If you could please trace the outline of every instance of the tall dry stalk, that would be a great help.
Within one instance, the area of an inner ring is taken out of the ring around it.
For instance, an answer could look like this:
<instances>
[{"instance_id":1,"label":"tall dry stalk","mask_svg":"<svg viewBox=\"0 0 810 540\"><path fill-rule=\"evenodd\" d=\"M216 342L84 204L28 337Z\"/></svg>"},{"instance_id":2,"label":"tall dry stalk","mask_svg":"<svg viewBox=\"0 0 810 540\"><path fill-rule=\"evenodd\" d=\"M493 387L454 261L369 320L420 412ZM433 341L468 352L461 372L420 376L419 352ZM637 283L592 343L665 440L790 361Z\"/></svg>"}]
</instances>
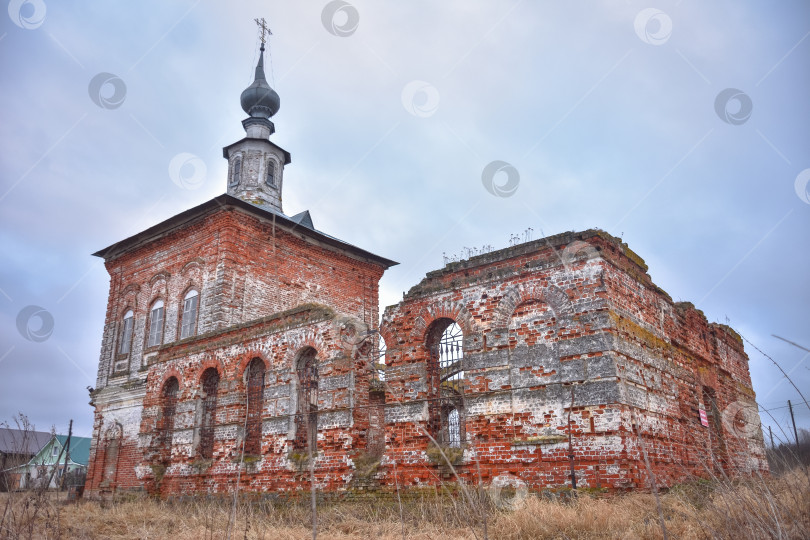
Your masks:
<instances>
[{"instance_id":1,"label":"tall dry stalk","mask_svg":"<svg viewBox=\"0 0 810 540\"><path fill-rule=\"evenodd\" d=\"M245 418L243 426L243 434L237 473L237 480L234 492L231 512L229 516L227 535L227 540L231 540L232 529L235 524L237 501L240 488L241 473L244 462L245 443L247 436L247 427L249 415L249 400L246 387L245 404Z\"/></svg>"},{"instance_id":2,"label":"tall dry stalk","mask_svg":"<svg viewBox=\"0 0 810 540\"><path fill-rule=\"evenodd\" d=\"M630 412L632 425L638 442L641 448L644 461L650 483L651 489L655 498L659 523L662 533L663 539L668 540L668 535L660 499L657 487L656 476L650 464L644 439L640 431L637 417L635 413L635 408L628 400L628 408ZM621 378L622 388L624 391L625 397L629 399L624 378ZM642 381L646 385L642 373Z\"/></svg>"}]
</instances>

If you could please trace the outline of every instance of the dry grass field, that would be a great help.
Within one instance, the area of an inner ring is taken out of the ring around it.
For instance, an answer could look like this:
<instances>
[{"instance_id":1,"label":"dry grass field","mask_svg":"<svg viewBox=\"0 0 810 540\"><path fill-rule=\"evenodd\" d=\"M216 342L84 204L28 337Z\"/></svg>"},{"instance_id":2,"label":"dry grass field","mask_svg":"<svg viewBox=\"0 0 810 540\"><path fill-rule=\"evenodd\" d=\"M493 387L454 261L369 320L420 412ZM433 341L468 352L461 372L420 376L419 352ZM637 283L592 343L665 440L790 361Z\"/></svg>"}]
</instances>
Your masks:
<instances>
[{"instance_id":1,"label":"dry grass field","mask_svg":"<svg viewBox=\"0 0 810 540\"><path fill-rule=\"evenodd\" d=\"M379 539L505 539L568 538L605 539L630 538L650 539L667 538L702 538L755 539L769 538L810 539L810 477L806 468L798 467L771 478L740 481L701 481L676 487L660 495L661 513L652 494L636 493L609 497L580 494L576 497L545 498L532 494L519 501L512 509L497 508L487 496L475 500L446 494L424 493L398 504L396 497L365 501L320 503L318 509L318 539L374 538ZM26 493L0 494L1 513L0 538L57 538L124 539L167 538L174 540L218 538L259 539L312 539L311 512L305 493L301 502L284 504L242 500L233 511L230 500L157 501L148 499L66 502L64 494Z\"/></svg>"}]
</instances>

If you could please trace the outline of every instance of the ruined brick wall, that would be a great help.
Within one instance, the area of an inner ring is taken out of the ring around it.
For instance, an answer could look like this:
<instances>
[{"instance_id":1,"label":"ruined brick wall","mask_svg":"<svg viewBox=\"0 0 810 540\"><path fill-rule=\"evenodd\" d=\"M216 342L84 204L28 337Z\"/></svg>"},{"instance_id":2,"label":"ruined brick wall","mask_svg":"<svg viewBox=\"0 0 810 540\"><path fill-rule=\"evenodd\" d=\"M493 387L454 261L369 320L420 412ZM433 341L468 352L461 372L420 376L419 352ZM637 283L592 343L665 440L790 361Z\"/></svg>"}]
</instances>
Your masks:
<instances>
[{"instance_id":1,"label":"ruined brick wall","mask_svg":"<svg viewBox=\"0 0 810 540\"><path fill-rule=\"evenodd\" d=\"M389 483L395 461L400 485L434 484L437 476L430 449L430 403L437 398L431 393L429 337L432 328L451 318L463 328L465 379L463 383L466 449L457 470L474 483L480 473L484 481L515 478L534 489L570 483L569 432L578 485L614 488L649 487L650 475L644 463L645 450L659 487L721 470L732 473L767 469L747 364L741 341L730 329L709 322L691 306L675 303L649 279L643 261L618 240L597 230L553 237L463 261L431 273L398 304L385 310L382 332L387 345L387 472ZM698 409L709 411L710 427L701 426ZM711 400L702 397L704 385L712 388Z\"/></svg>"},{"instance_id":2,"label":"ruined brick wall","mask_svg":"<svg viewBox=\"0 0 810 540\"><path fill-rule=\"evenodd\" d=\"M629 430L641 436L658 476L666 478L666 485L680 481L687 476L767 470L761 430L745 352L741 338L727 326L708 322L703 314L688 303L673 303L667 295L649 283L632 282L612 265L606 269L605 279L613 307L612 312L617 340L617 369L623 381L623 400L634 412L625 421ZM628 455L640 458L642 450L637 437L627 440ZM706 411L710 426L702 426L699 410Z\"/></svg>"},{"instance_id":3,"label":"ruined brick wall","mask_svg":"<svg viewBox=\"0 0 810 540\"><path fill-rule=\"evenodd\" d=\"M88 483L90 491L143 489L166 496L183 493L232 491L238 473L245 491L294 492L309 489L302 402L316 409L315 486L322 491L430 486L455 478L445 456L465 482L543 488L570 485L572 460L578 485L614 489L648 488L653 477L659 487L721 471L731 474L767 470L758 417L751 414L753 395L746 357L739 337L728 327L710 323L690 304L675 303L651 281L642 260L617 239L601 231L562 234L450 264L426 276L399 304L386 308L379 331L387 347L384 375L376 374L370 330L374 327L380 267L358 263L236 212L220 212L197 228L111 264L116 296L107 311L118 317L128 301L147 307L160 280L176 299L183 292L184 257L194 255L203 289L205 326L197 336L180 341L171 338L151 353L147 364L95 391L96 424ZM249 432L247 367L257 358L263 365L259 451L242 459L241 448ZM461 327L463 358L455 364L437 365L438 337L453 322ZM318 375L317 391L305 399L299 368L306 351L314 351ZM219 378L213 409L203 381L213 368ZM178 384L176 399L167 408L166 387L175 378ZM701 425L699 410L707 411L709 427ZM166 410L172 410L171 428L167 429Z\"/></svg>"},{"instance_id":4,"label":"ruined brick wall","mask_svg":"<svg viewBox=\"0 0 810 540\"><path fill-rule=\"evenodd\" d=\"M164 349L149 374L141 428L141 437L144 456L137 468L138 477L148 488L165 495L193 492L225 492L232 487L242 456L242 443L245 435L246 401L245 369L256 357L265 364L265 383L262 395L260 452L247 457L240 482L247 491L294 491L300 489L306 472L306 452L293 444L302 426L296 423L298 384L294 368L298 354L309 346L315 350L318 369L316 478L320 489L333 490L345 487L347 471L350 477L356 449L364 449L369 410L361 395L368 395L368 375L358 358L355 341L346 334L347 323L360 325L359 321L338 317L330 308L309 304L290 311ZM220 373L212 454L210 459L200 455L200 419L202 403L202 373L212 367ZM170 377L176 377L181 385L170 439L158 438L162 406L161 389Z\"/></svg>"}]
</instances>

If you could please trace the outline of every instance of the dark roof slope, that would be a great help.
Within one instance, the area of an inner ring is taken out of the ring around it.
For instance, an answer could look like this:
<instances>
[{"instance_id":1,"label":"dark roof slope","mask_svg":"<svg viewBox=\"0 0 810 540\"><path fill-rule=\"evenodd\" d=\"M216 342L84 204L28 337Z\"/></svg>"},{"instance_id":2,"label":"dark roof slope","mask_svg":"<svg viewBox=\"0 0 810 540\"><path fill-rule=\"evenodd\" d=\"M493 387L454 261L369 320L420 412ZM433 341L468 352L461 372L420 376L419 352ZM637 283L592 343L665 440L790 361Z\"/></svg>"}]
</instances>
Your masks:
<instances>
[{"instance_id":1,"label":"dark roof slope","mask_svg":"<svg viewBox=\"0 0 810 540\"><path fill-rule=\"evenodd\" d=\"M250 203L227 194L223 194L202 204L174 216L137 234L111 245L93 254L106 260L111 260L127 252L168 234L180 227L220 209L235 208L248 212L262 219L272 219L276 226L306 238L328 249L341 252L360 260L388 268L399 263L367 251L315 229L308 211L303 212L292 218L274 210L269 206Z\"/></svg>"},{"instance_id":2,"label":"dark roof slope","mask_svg":"<svg viewBox=\"0 0 810 540\"><path fill-rule=\"evenodd\" d=\"M18 429L6 428L0 428L0 453L7 454L23 454L34 455L48 443L52 437L51 433L38 431L26 431Z\"/></svg>"}]
</instances>

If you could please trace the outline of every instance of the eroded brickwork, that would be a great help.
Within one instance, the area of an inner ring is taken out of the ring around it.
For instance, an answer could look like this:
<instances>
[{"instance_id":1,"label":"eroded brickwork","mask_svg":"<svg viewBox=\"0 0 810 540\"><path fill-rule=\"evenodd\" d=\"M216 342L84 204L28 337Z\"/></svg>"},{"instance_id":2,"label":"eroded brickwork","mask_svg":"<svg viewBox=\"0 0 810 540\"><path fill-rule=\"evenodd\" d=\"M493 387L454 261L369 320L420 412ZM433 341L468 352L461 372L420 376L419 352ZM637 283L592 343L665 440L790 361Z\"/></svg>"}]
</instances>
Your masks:
<instances>
[{"instance_id":1,"label":"eroded brickwork","mask_svg":"<svg viewBox=\"0 0 810 540\"><path fill-rule=\"evenodd\" d=\"M302 228L226 204L105 256L112 283L96 392L96 420L88 481L89 491L143 490L164 495L232 491L238 478L245 491L288 492L309 489L307 448L314 437L316 487L324 491L408 488L462 479L471 483L525 485L534 490L570 484L572 463L578 485L611 489L648 488L653 474L659 487L722 470L731 474L767 470L746 357L740 338L728 327L711 323L690 304L675 303L649 279L643 261L618 240L601 231L562 234L450 264L430 274L396 305L386 308L376 334L378 284L387 263L327 245ZM191 286L200 288L199 329L193 337L178 340L183 298ZM250 362L261 362L263 373L259 420L260 432L250 426L247 373ZM164 344L145 349L149 309L158 298L166 302ZM442 364L440 336L455 322L461 331L460 358ZM122 318L128 309L136 313L130 354L119 356ZM314 357L315 383L302 383L302 361ZM386 346L385 367L377 365L374 346L378 334ZM213 369L219 377L215 392L205 390L203 372ZM700 409L706 412L708 427L701 424ZM210 437L210 455L200 449ZM243 454L243 446L260 450Z\"/></svg>"},{"instance_id":2,"label":"eroded brickwork","mask_svg":"<svg viewBox=\"0 0 810 540\"><path fill-rule=\"evenodd\" d=\"M438 398L431 392L429 336L432 328L455 320L464 330L464 384L455 387L463 400L465 451L457 469L469 482L517 480L535 489L569 483L572 460L579 487L648 488L653 474L659 487L721 470L734 474L767 469L746 356L739 336L726 326L711 324L690 304L675 303L649 279L643 261L618 240L598 230L559 235L455 263L433 273L406 294L402 303L385 309L382 332L387 344L387 449L384 464L398 467L400 484L417 485L436 482L430 467L430 405ZM709 428L701 425L699 409L709 412ZM643 463L645 451L651 468Z\"/></svg>"},{"instance_id":3,"label":"eroded brickwork","mask_svg":"<svg viewBox=\"0 0 810 540\"><path fill-rule=\"evenodd\" d=\"M180 382L175 430L170 456L188 456L187 465L193 461L192 435L186 432L200 419L188 408L199 400L201 365L211 365L219 370L221 381L215 421L215 455L217 459L234 449L220 446L221 437L235 436L239 406L233 403L245 394L231 393L246 364L237 369L233 355L252 354L268 366L263 430L280 423L276 416L289 413L291 371L276 381L271 374L306 345L316 348L322 376L319 397L333 413L323 413L318 424L350 426L363 431L363 421L351 419L351 405L367 402L367 396L354 396L355 389L368 383L354 381L359 372L339 358L340 350L357 348L372 322L378 320L378 282L386 264L333 248L312 235L267 212L245 212L219 201L193 219L166 232L154 230L146 242L134 236L120 253L104 254L111 279L109 300L96 390L93 395L96 415L88 489L145 488L152 467L159 471L164 462L153 463L154 400L149 391L160 392L163 374L174 369ZM196 335L179 340L184 297L191 288L200 292ZM146 348L151 305L160 299L166 306L162 345ZM124 314L133 310L135 322L129 354L120 354ZM111 444L117 445L117 475L104 474L105 449ZM313 318L316 311L327 326L339 325L335 339ZM110 429L121 433L116 443L108 435ZM176 470L186 470L179 465L168 468L168 480ZM277 318L291 310L304 313ZM331 362L338 362L343 368L333 368ZM221 468L211 466L211 475Z\"/></svg>"}]
</instances>

